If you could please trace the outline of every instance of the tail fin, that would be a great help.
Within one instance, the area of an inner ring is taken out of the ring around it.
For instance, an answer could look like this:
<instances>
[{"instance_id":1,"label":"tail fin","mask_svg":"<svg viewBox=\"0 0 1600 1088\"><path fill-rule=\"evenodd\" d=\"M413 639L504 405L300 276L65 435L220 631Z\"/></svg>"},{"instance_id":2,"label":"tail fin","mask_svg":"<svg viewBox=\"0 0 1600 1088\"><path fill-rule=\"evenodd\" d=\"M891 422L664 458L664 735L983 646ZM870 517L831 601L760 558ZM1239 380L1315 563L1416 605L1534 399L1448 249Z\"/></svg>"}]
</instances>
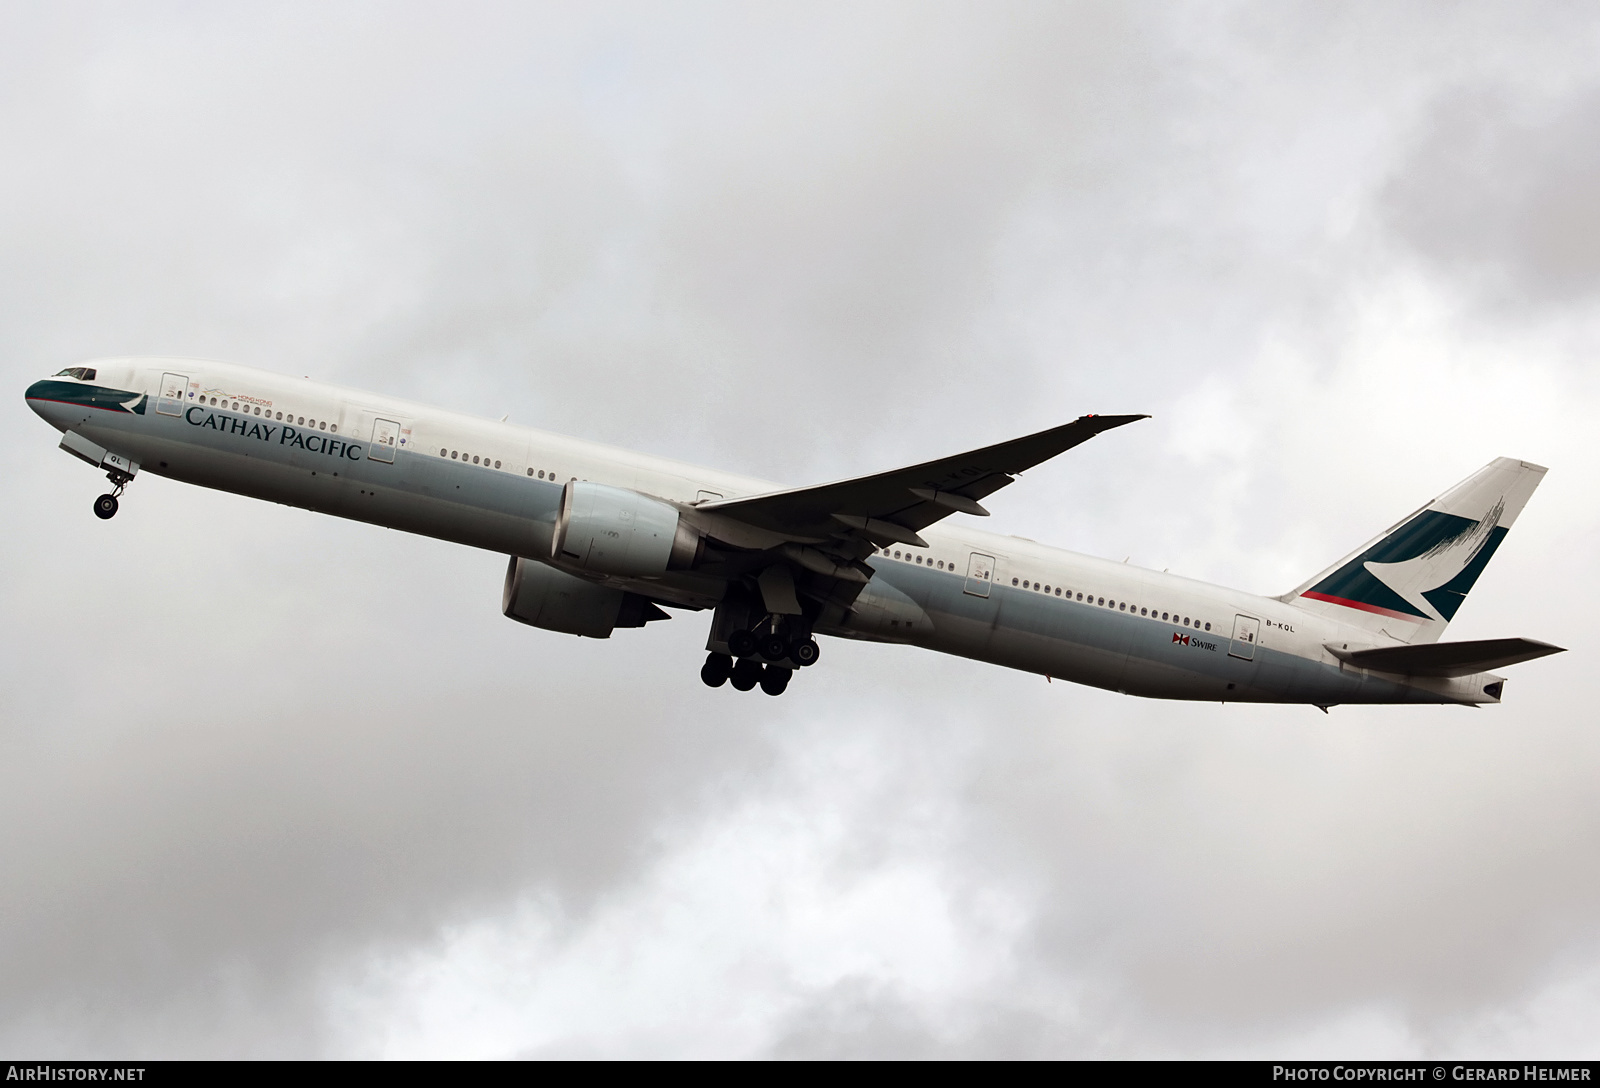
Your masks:
<instances>
[{"instance_id":1,"label":"tail fin","mask_svg":"<svg viewBox=\"0 0 1600 1088\"><path fill-rule=\"evenodd\" d=\"M1500 457L1393 527L1367 545L1279 599L1311 612L1386 634L1407 643L1430 643L1438 640L1547 470L1542 466Z\"/></svg>"}]
</instances>

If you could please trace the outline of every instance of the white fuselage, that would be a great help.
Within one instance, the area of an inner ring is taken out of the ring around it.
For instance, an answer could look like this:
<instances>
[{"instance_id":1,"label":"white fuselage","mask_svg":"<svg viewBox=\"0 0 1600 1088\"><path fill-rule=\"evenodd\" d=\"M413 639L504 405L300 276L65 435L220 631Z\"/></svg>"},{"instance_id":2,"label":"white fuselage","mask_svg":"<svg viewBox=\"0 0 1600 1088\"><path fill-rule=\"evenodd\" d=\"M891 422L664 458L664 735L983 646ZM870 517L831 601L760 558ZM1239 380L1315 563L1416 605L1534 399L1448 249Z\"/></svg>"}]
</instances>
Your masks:
<instances>
[{"instance_id":1,"label":"white fuselage","mask_svg":"<svg viewBox=\"0 0 1600 1088\"><path fill-rule=\"evenodd\" d=\"M121 359L94 362L93 389L127 392L124 406L76 394L58 379L29 389L29 404L54 426L161 476L549 563L555 513L565 481L594 481L684 505L776 490L767 482L331 385L210 361ZM1023 539L943 523L922 531L929 547L889 546L869 560L875 574L858 607L818 617L818 633L908 644L1131 694L1162 698L1331 704L1354 702L1494 702L1484 676L1413 680L1342 666L1324 644L1375 645L1372 634L1274 599L1056 549ZM593 578L670 605L714 608L723 584L690 571L643 578ZM873 606L885 593L920 610L919 621L901 626L893 605ZM967 574L986 563L992 572L980 585Z\"/></svg>"}]
</instances>

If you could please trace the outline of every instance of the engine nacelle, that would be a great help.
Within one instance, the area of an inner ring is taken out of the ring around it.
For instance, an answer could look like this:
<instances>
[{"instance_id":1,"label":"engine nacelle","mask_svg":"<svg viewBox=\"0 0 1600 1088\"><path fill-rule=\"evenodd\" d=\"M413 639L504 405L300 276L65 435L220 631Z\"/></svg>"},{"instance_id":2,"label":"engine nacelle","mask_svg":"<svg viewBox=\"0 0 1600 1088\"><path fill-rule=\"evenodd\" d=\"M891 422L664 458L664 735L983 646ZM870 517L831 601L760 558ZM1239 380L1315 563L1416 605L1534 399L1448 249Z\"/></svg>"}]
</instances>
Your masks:
<instances>
[{"instance_id":1,"label":"engine nacelle","mask_svg":"<svg viewBox=\"0 0 1600 1088\"><path fill-rule=\"evenodd\" d=\"M678 511L667 503L630 490L587 482L571 481L564 486L561 507L552 536L552 561L594 572L627 576L642 576L693 568L703 552L703 538L681 521Z\"/></svg>"},{"instance_id":2,"label":"engine nacelle","mask_svg":"<svg viewBox=\"0 0 1600 1088\"><path fill-rule=\"evenodd\" d=\"M648 621L671 618L647 598L610 587L594 584L545 564L517 557L511 557L503 592L502 611L507 617L540 628L594 638L608 638L615 627L642 627Z\"/></svg>"}]
</instances>

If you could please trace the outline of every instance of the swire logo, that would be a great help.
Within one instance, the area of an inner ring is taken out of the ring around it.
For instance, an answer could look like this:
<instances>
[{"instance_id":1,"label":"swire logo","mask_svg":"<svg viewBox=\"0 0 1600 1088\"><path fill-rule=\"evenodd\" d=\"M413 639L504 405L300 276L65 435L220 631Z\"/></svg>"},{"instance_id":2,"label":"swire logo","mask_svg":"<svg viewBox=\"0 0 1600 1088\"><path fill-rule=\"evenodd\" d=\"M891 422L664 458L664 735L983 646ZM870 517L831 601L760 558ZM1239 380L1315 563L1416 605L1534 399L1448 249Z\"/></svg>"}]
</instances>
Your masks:
<instances>
[{"instance_id":1,"label":"swire logo","mask_svg":"<svg viewBox=\"0 0 1600 1088\"><path fill-rule=\"evenodd\" d=\"M1182 634L1174 632L1171 640L1175 643L1180 643L1186 645L1190 644L1190 636L1186 634Z\"/></svg>"}]
</instances>

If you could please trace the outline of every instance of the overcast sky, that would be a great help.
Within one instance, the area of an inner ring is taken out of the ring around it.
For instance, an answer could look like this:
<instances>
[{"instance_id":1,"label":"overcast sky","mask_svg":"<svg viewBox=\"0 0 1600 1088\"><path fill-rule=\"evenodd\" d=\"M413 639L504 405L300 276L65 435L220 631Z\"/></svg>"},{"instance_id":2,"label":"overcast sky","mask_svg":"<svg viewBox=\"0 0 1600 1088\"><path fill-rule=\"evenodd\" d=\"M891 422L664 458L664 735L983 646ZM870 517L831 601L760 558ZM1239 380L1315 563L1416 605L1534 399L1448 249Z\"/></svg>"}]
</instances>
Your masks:
<instances>
[{"instance_id":1,"label":"overcast sky","mask_svg":"<svg viewBox=\"0 0 1600 1088\"><path fill-rule=\"evenodd\" d=\"M6 4L0 15L0 480L0 1001L0 1051L31 1056L1600 1056L1600 694L1583 631L1597 612L1600 387L1600 18L1590 4L1117 4ZM103 485L22 402L29 381L107 353L201 355L325 379L796 484L891 467L1041 429L1091 411L1153 414L1034 471L992 500L991 528L1266 593L1283 592L1498 455L1548 464L1551 471L1450 630L1450 638L1528 635L1575 651L1514 668L1501 708L1262 708L1145 702L924 652L833 641L781 699L702 687L703 613L596 641L537 631L499 616L502 557L140 476L109 524L89 509Z\"/></svg>"}]
</instances>

